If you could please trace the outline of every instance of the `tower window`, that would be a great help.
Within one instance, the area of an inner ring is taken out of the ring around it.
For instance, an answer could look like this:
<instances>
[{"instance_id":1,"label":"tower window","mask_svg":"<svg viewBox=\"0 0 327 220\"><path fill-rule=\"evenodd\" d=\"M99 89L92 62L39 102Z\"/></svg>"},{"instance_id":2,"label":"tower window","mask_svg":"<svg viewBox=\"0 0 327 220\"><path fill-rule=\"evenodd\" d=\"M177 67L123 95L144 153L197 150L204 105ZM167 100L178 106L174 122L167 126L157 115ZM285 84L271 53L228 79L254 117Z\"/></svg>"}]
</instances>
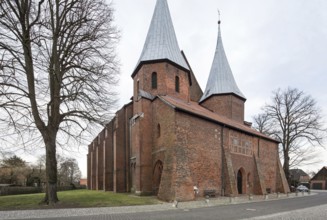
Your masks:
<instances>
[{"instance_id":1,"label":"tower window","mask_svg":"<svg viewBox=\"0 0 327 220\"><path fill-rule=\"evenodd\" d=\"M157 89L157 73L155 72L152 73L152 79L151 77L152 81L152 89Z\"/></svg>"},{"instance_id":2,"label":"tower window","mask_svg":"<svg viewBox=\"0 0 327 220\"><path fill-rule=\"evenodd\" d=\"M177 75L175 78L175 90L176 92L180 92L180 85L179 78Z\"/></svg>"},{"instance_id":3,"label":"tower window","mask_svg":"<svg viewBox=\"0 0 327 220\"><path fill-rule=\"evenodd\" d=\"M140 98L139 94L140 92L140 83L139 79L137 79L136 84L135 86L137 87L133 89L135 89L135 100L133 101L138 101Z\"/></svg>"},{"instance_id":4,"label":"tower window","mask_svg":"<svg viewBox=\"0 0 327 220\"><path fill-rule=\"evenodd\" d=\"M157 126L157 137L159 138L161 134L161 128L159 123Z\"/></svg>"}]
</instances>

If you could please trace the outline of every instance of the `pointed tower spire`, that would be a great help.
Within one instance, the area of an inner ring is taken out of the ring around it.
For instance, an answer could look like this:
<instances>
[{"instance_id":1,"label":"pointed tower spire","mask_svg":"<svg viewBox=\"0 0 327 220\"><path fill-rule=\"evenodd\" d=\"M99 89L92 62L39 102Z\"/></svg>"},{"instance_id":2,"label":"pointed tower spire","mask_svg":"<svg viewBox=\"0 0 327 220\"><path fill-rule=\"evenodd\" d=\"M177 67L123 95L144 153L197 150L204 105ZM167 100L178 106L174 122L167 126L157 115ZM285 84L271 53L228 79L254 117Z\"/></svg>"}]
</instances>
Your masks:
<instances>
[{"instance_id":1,"label":"pointed tower spire","mask_svg":"<svg viewBox=\"0 0 327 220\"><path fill-rule=\"evenodd\" d=\"M168 5L167 0L157 0L154 12L150 26L148 32L144 46L139 60L132 76L135 74L142 63L150 62L155 61L166 60L170 61L184 69L189 70L188 66L180 51L174 29Z\"/></svg>"},{"instance_id":2,"label":"pointed tower spire","mask_svg":"<svg viewBox=\"0 0 327 220\"><path fill-rule=\"evenodd\" d=\"M208 98L213 95L230 94L234 94L242 99L246 100L245 96L241 92L236 83L229 64L226 56L222 42L220 26L221 22L219 18L218 25L218 35L216 49L214 57L209 76L207 83L206 88L200 102L202 102Z\"/></svg>"}]
</instances>

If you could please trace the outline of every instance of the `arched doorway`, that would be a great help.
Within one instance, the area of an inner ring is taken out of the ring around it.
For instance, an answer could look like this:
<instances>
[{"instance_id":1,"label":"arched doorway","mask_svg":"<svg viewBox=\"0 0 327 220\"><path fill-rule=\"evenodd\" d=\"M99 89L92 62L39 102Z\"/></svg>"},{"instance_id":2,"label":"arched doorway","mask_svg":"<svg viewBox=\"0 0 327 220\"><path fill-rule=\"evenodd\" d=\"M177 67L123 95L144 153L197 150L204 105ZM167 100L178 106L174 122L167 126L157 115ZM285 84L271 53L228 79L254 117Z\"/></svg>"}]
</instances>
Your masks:
<instances>
[{"instance_id":1,"label":"arched doorway","mask_svg":"<svg viewBox=\"0 0 327 220\"><path fill-rule=\"evenodd\" d=\"M154 167L153 174L153 182L152 187L153 185L153 191L154 195L157 195L159 190L161 179L162 172L163 168L163 164L162 161L158 160L155 165Z\"/></svg>"},{"instance_id":2,"label":"arched doorway","mask_svg":"<svg viewBox=\"0 0 327 220\"><path fill-rule=\"evenodd\" d=\"M238 192L239 194L243 194L243 175L241 169L239 169L237 173L237 186Z\"/></svg>"}]
</instances>

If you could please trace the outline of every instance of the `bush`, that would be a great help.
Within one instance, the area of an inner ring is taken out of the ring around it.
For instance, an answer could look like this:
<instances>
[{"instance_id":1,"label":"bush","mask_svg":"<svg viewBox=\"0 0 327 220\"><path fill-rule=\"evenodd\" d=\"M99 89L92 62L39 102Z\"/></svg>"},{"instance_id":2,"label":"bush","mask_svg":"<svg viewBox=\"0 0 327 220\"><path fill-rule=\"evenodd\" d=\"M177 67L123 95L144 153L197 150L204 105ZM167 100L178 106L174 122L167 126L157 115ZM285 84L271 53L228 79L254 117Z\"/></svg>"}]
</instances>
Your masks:
<instances>
[{"instance_id":1,"label":"bush","mask_svg":"<svg viewBox=\"0 0 327 220\"><path fill-rule=\"evenodd\" d=\"M6 195L10 195L27 194L40 193L42 192L42 188L40 187L14 187L8 186L6 187L2 187L0 190L0 195L2 196Z\"/></svg>"}]
</instances>

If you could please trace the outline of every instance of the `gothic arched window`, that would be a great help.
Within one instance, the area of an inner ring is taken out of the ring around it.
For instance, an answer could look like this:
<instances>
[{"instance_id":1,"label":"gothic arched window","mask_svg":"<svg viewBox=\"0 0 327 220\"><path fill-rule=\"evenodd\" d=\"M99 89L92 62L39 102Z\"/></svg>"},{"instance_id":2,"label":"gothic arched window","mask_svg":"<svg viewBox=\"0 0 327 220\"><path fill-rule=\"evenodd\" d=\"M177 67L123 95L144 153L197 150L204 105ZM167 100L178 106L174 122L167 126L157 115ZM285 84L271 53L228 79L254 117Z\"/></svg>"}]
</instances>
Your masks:
<instances>
[{"instance_id":1,"label":"gothic arched window","mask_svg":"<svg viewBox=\"0 0 327 220\"><path fill-rule=\"evenodd\" d=\"M157 126L157 137L159 138L161 134L161 128L159 123Z\"/></svg>"},{"instance_id":2,"label":"gothic arched window","mask_svg":"<svg viewBox=\"0 0 327 220\"><path fill-rule=\"evenodd\" d=\"M179 78L177 75L175 78L175 91L178 92L180 91L180 85Z\"/></svg>"},{"instance_id":3,"label":"gothic arched window","mask_svg":"<svg viewBox=\"0 0 327 220\"><path fill-rule=\"evenodd\" d=\"M152 89L157 89L157 74L158 73L154 72L153 71L151 79L152 81Z\"/></svg>"}]
</instances>

